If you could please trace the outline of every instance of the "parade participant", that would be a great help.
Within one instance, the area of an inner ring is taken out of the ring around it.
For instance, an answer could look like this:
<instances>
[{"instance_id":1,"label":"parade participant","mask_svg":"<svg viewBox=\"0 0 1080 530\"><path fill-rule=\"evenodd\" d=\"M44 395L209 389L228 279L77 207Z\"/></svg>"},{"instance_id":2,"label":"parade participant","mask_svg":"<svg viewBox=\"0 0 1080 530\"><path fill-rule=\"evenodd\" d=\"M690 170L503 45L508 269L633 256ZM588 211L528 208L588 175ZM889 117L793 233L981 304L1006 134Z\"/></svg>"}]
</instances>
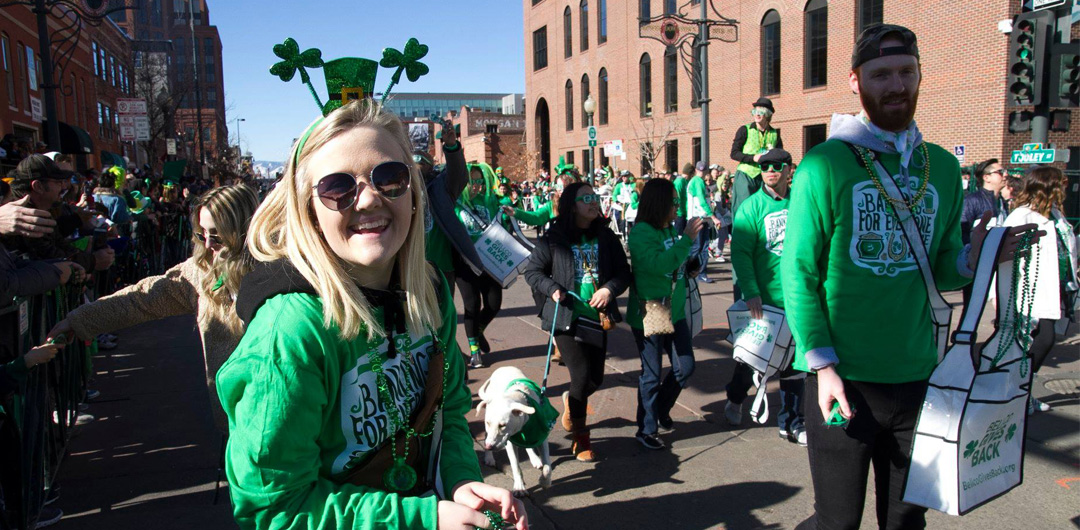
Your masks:
<instances>
[{"instance_id":1,"label":"parade participant","mask_svg":"<svg viewBox=\"0 0 1080 530\"><path fill-rule=\"evenodd\" d=\"M913 430L938 353L927 288L903 226L918 224L919 239L926 242L926 261L939 290L954 290L969 282L986 227L977 230L969 253L960 239L961 194L958 162L951 152L924 142L914 120L921 76L917 39L909 29L893 25L878 25L863 31L854 47L849 84L864 108L858 116L834 115L830 139L810 150L797 168L792 189L781 270L785 306L796 347L794 368L811 373L806 382L808 450L816 513L797 528L855 529L861 525L869 466L874 462L878 523L881 528L924 528L926 509L901 502L900 494L910 459ZM918 223L892 218L901 207L917 217ZM903 197L892 198L883 188L896 180ZM827 417L832 424L845 423L844 428L826 426Z\"/></svg>"},{"instance_id":2,"label":"parade participant","mask_svg":"<svg viewBox=\"0 0 1080 530\"><path fill-rule=\"evenodd\" d=\"M556 217L558 205L561 195L566 187L574 183L574 178L568 174L564 174L557 177L555 187L550 200L534 211L528 211L507 205L502 206L502 210L507 216L512 217L527 225L537 227L545 226Z\"/></svg>"},{"instance_id":3,"label":"parade participant","mask_svg":"<svg viewBox=\"0 0 1080 530\"><path fill-rule=\"evenodd\" d=\"M730 155L733 160L739 163L734 174L732 204L731 209L734 216L742 203L761 187L759 159L761 155L773 148L784 148L780 134L780 130L772 127L771 121L775 111L771 99L762 97L753 103L751 111L753 122L737 129Z\"/></svg>"},{"instance_id":4,"label":"parade participant","mask_svg":"<svg viewBox=\"0 0 1080 530\"><path fill-rule=\"evenodd\" d=\"M682 172L677 175L673 181L676 191L678 203L676 219L674 225L677 233L682 231L686 224L687 194L687 186L694 173L694 164L687 163L683 167Z\"/></svg>"},{"instance_id":5,"label":"parade participant","mask_svg":"<svg viewBox=\"0 0 1080 530\"><path fill-rule=\"evenodd\" d=\"M245 247L248 224L259 203L256 193L244 184L211 189L199 199L192 212L191 223L195 226L193 255L161 275L148 277L112 294L75 308L49 332L50 337L65 335L70 340L76 336L84 340L142 323L179 315L196 315L203 349L207 388L210 394L211 414L216 427L223 432L227 432L227 422L215 389L215 379L219 369L239 342L242 331L242 324L236 313L234 301L243 278L251 269L252 261Z\"/></svg>"},{"instance_id":6,"label":"parade participant","mask_svg":"<svg viewBox=\"0 0 1080 530\"><path fill-rule=\"evenodd\" d=\"M613 206L612 211L618 233L625 235L627 233L625 223L625 208L630 204L633 181L633 174L627 170L623 170L620 174L620 181L615 184L612 193Z\"/></svg>"},{"instance_id":7,"label":"parade participant","mask_svg":"<svg viewBox=\"0 0 1080 530\"><path fill-rule=\"evenodd\" d=\"M792 158L789 153L781 149L773 149L759 159L763 187L747 200L734 219L733 226L735 235L731 248L732 267L737 271L740 290L753 318L763 318L763 304L783 309L784 303L780 274L780 264L783 251L788 210ZM780 379L781 410L777 416L780 437L803 446L806 442L802 402L805 373L799 372ZM743 413L742 407L752 383L753 370L747 365L737 362L731 380L725 388L729 402L725 407L725 418L733 425L741 425Z\"/></svg>"},{"instance_id":8,"label":"parade participant","mask_svg":"<svg viewBox=\"0 0 1080 530\"><path fill-rule=\"evenodd\" d=\"M457 216L456 205L468 182L468 173L463 151L454 126L447 121L438 136L441 143L446 163L443 171L435 172L429 156L423 151L414 151L412 160L419 165L424 179L426 192L424 224L425 230L425 251L427 259L446 277L452 295L455 288L455 255L460 256L460 264L474 272L482 271L482 264L469 235Z\"/></svg>"},{"instance_id":9,"label":"parade participant","mask_svg":"<svg viewBox=\"0 0 1080 530\"><path fill-rule=\"evenodd\" d=\"M622 319L615 299L630 285L631 271L621 244L600 213L599 197L588 183L578 182L567 185L558 201L559 214L552 229L537 244L524 275L531 288L546 298L541 314L543 330L555 329L554 337L570 374L570 390L563 393L563 411L561 422L563 428L573 434L572 452L578 460L592 462L597 457L592 449L586 415L588 399L602 384L606 357L607 335L601 320L609 320L613 325ZM557 321L553 322L556 304L562 305Z\"/></svg>"},{"instance_id":10,"label":"parade participant","mask_svg":"<svg viewBox=\"0 0 1080 530\"><path fill-rule=\"evenodd\" d=\"M1037 373L1057 341L1055 325L1060 323L1059 330L1066 329L1070 321L1077 321L1074 309L1079 287L1077 241L1073 229L1062 213L1067 181L1061 170L1050 166L1041 166L1030 169L1023 179L1024 186L1015 199L1016 206L1004 221L1004 225L1013 227L1033 223L1047 234L1039 238L1032 250L1035 262L1035 271L1021 270L1018 285L1034 284L1034 302L1030 313L1033 339L1030 346L1033 373ZM1029 412L1047 412L1052 407L1031 395ZM991 293L996 294L996 289L991 289ZM1033 278L1025 278L1029 273ZM1018 296L1018 307L1021 302Z\"/></svg>"},{"instance_id":11,"label":"parade participant","mask_svg":"<svg viewBox=\"0 0 1080 530\"><path fill-rule=\"evenodd\" d=\"M636 440L648 449L661 449L666 446L658 436L658 425L666 430L674 428L670 413L682 389L686 387L694 369L692 338L685 314L686 284L687 273L694 273L695 265L686 265L693 242L704 226L701 218L691 218L681 235L671 226L676 216L676 191L670 180L652 178L644 185L637 222L629 237L629 247L633 278L627 308L627 317L641 358L642 370L639 381ZM648 314L648 306L666 305L674 333L645 335L644 317L657 318ZM665 377L661 377L664 351L669 352L671 368Z\"/></svg>"},{"instance_id":12,"label":"parade participant","mask_svg":"<svg viewBox=\"0 0 1080 530\"><path fill-rule=\"evenodd\" d=\"M456 283L461 292L464 309L464 325L469 346L470 368L484 367L482 355L492 351L483 333L501 309L503 290L499 282L486 273L475 271L468 267L455 267L458 273ZM484 162L468 165L469 185L456 204L456 214L473 242L478 240L489 223L495 222L500 210L498 199L494 192L495 178L490 166Z\"/></svg>"},{"instance_id":13,"label":"parade participant","mask_svg":"<svg viewBox=\"0 0 1080 530\"><path fill-rule=\"evenodd\" d=\"M698 161L694 169L694 175L687 184L686 199L686 219L698 218L703 220L705 228L699 232L694 247L691 252L690 256L698 259L701 264L697 280L704 283L713 283L707 274L708 251L712 227L719 227L721 223L720 219L715 216L712 209L712 201L707 191L703 176L705 169L704 162Z\"/></svg>"},{"instance_id":14,"label":"parade participant","mask_svg":"<svg viewBox=\"0 0 1080 530\"><path fill-rule=\"evenodd\" d=\"M500 513L520 530L527 528L523 508L508 491L483 484L465 416L472 405L454 335L457 316L444 279L426 263L424 254L423 181L411 158L406 130L399 118L368 98L377 68L367 59L345 58L323 62L330 93L345 92L322 106L323 113L296 142L283 177L258 210L250 223L249 249L259 264L246 278L237 301L237 311L247 328L241 342L219 373L218 393L229 419L230 435L226 460L235 517L241 528L440 528L491 527L492 521L481 510ZM289 67L299 48L291 38L275 49L284 64ZM415 38L406 47L406 62L418 60ZM417 496L432 489L437 495Z\"/></svg>"}]
</instances>

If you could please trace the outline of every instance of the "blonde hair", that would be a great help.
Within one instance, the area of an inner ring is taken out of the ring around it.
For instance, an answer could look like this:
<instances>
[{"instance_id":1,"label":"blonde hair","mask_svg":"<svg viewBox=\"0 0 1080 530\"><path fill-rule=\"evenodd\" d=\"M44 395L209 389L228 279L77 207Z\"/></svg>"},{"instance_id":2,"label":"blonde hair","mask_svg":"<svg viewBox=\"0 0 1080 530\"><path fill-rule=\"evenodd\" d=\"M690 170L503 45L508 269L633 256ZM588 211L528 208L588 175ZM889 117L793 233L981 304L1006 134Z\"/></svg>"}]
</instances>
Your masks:
<instances>
[{"instance_id":1,"label":"blonde hair","mask_svg":"<svg viewBox=\"0 0 1080 530\"><path fill-rule=\"evenodd\" d=\"M206 312L198 315L199 326L204 329L214 320L225 323L230 330L238 333L242 328L242 323L236 313L234 299L238 293L242 279L253 267L253 261L245 245L250 220L259 205L258 195L253 190L244 184L211 189L201 196L192 211L191 221L196 233L200 231L199 217L203 209L209 212L214 221L217 231L216 236L221 239L223 247L216 256L194 237L193 258L198 269L202 274L196 288L200 297L209 301ZM215 290L219 278L224 278L222 284Z\"/></svg>"},{"instance_id":2,"label":"blonde hair","mask_svg":"<svg viewBox=\"0 0 1080 530\"><path fill-rule=\"evenodd\" d=\"M329 329L336 324L342 339L355 339L364 328L368 339L386 336L382 324L375 317L359 286L346 271L347 264L332 251L317 225L312 203L313 192L311 178L306 171L309 157L335 138L357 127L371 127L390 135L400 150L400 160L410 166L410 192L414 206L407 236L395 263L401 288L407 293L406 312L407 325L411 332L420 333L427 327L437 328L441 325L437 294L432 282L434 272L426 262L424 246L424 183L410 153L410 144L400 119L371 100L358 100L341 107L311 126L309 136L298 153L295 145L282 177L252 218L247 244L252 256L259 261L287 259L312 286L322 301L324 326Z\"/></svg>"}]
</instances>

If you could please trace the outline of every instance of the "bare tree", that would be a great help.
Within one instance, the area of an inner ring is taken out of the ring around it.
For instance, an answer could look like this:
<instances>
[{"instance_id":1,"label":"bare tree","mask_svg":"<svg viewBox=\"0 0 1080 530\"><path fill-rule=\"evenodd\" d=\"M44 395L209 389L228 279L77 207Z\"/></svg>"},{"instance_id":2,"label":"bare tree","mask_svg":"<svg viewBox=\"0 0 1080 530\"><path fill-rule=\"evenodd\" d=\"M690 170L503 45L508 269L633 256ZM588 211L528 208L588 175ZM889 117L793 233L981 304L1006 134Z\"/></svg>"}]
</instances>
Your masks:
<instances>
[{"instance_id":1,"label":"bare tree","mask_svg":"<svg viewBox=\"0 0 1080 530\"><path fill-rule=\"evenodd\" d=\"M167 53L138 52L142 53L134 72L134 91L135 97L144 99L147 104L147 115L150 126L150 140L137 142L147 155L147 159L153 168L159 169L161 153L165 140L174 136L175 125L174 119L185 98L193 92L193 86L190 75L185 75L182 67L173 66L177 71L171 71Z\"/></svg>"},{"instance_id":2,"label":"bare tree","mask_svg":"<svg viewBox=\"0 0 1080 530\"><path fill-rule=\"evenodd\" d=\"M648 171L652 171L656 167L655 162L671 137L679 132L678 122L672 117L668 117L662 120L657 119L631 120L635 135L634 142L637 146L638 153Z\"/></svg>"}]
</instances>

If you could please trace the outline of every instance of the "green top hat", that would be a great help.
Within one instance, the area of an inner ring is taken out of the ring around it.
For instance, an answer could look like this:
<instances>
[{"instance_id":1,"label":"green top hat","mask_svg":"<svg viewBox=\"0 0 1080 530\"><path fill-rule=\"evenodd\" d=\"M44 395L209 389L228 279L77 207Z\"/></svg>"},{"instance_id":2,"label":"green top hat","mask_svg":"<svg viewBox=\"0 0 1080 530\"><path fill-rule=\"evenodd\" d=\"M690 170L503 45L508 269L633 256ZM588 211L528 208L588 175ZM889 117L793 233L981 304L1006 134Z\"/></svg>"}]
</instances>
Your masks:
<instances>
[{"instance_id":1,"label":"green top hat","mask_svg":"<svg viewBox=\"0 0 1080 530\"><path fill-rule=\"evenodd\" d=\"M328 100L322 107L324 116L350 101L372 97L379 66L377 62L369 59L348 57L336 59L323 63L323 67L328 94Z\"/></svg>"}]
</instances>

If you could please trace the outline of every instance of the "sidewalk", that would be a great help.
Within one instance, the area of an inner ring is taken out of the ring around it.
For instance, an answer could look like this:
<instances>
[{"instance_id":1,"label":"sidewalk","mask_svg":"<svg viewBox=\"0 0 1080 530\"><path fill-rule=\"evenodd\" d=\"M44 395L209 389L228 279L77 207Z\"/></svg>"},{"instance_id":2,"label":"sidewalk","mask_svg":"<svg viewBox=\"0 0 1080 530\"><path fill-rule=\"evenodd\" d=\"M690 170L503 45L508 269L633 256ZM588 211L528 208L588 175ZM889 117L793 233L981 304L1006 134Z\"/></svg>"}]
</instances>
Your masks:
<instances>
[{"instance_id":1,"label":"sidewalk","mask_svg":"<svg viewBox=\"0 0 1080 530\"><path fill-rule=\"evenodd\" d=\"M726 336L725 311L732 300L728 265L710 266L716 283L702 286L706 328L695 341L697 368L675 411L676 431L663 437L671 449L649 452L633 440L639 360L629 332L624 325L610 335L607 375L602 388L589 403L594 445L601 458L596 464L580 464L569 454L569 436L557 425L551 437L554 485L547 492L537 488L538 474L523 456L523 472L532 497L525 500L534 529L630 528L726 529L790 529L812 512L813 497L805 449L777 438L775 423L757 427L747 418L740 428L729 427L723 417L724 392L733 364ZM118 348L95 359L96 387L103 395L90 409L99 419L81 429L61 470L62 496L57 505L66 512L58 530L93 529L214 530L234 527L223 482L217 506L213 504L219 442L209 422L201 356L192 318L175 318L122 331ZM1080 502L1080 363L1075 333L1053 353L1035 383L1035 393L1056 408L1030 418L1024 484L1012 492L960 519L931 512L928 528L962 529L1011 528L1050 529L1077 527ZM486 368L470 372L470 386L474 392L494 368L512 363L538 382L542 376L547 335L539 330L535 307L522 278L505 293L504 308L487 334L494 350ZM511 480L505 453L497 452L498 468L483 468L489 482L509 488ZM566 368L555 365L548 388L557 408L562 409L558 396L569 387ZM872 499L868 499L863 528L876 528ZM474 434L482 433L482 421L471 413L468 418ZM774 388L770 389L773 411L778 406ZM464 344L464 332L459 327L459 344Z\"/></svg>"}]
</instances>

